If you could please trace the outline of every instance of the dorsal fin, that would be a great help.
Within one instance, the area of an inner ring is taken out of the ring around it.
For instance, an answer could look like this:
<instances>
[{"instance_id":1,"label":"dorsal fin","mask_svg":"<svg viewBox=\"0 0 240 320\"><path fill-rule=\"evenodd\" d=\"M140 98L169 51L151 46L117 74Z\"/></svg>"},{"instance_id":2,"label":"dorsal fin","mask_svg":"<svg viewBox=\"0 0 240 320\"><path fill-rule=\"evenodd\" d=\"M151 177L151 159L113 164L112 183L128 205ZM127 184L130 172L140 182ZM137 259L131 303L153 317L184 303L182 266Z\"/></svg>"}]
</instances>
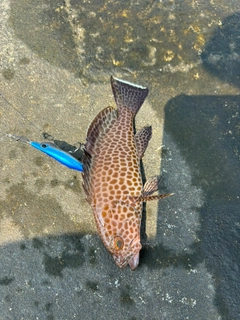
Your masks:
<instances>
[{"instance_id":1,"label":"dorsal fin","mask_svg":"<svg viewBox=\"0 0 240 320\"><path fill-rule=\"evenodd\" d=\"M83 186L85 193L87 197L86 200L91 204L92 194L92 186L91 186L93 175L91 171L93 169L95 156L99 151L99 146L101 145L101 141L117 119L117 114L118 114L117 110L111 107L107 107L100 112L94 119L90 125L87 134L86 143L84 147L84 155L82 160L83 166Z\"/></svg>"},{"instance_id":2,"label":"dorsal fin","mask_svg":"<svg viewBox=\"0 0 240 320\"><path fill-rule=\"evenodd\" d=\"M136 115L136 114L140 108L148 94L148 88L140 86L115 78L114 79L111 75L111 81L112 89L116 103L118 108L122 106L125 106L129 108L134 115Z\"/></svg>"},{"instance_id":3,"label":"dorsal fin","mask_svg":"<svg viewBox=\"0 0 240 320\"><path fill-rule=\"evenodd\" d=\"M150 140L152 135L152 128L150 125L149 127L145 127L138 131L135 135L135 141L139 158L140 159L142 158Z\"/></svg>"},{"instance_id":4,"label":"dorsal fin","mask_svg":"<svg viewBox=\"0 0 240 320\"><path fill-rule=\"evenodd\" d=\"M82 172L83 180L83 185L82 185L86 195L86 200L91 204L92 193L90 192L92 191L91 184L91 176L92 162L93 160L91 156L86 150L84 147L83 152L84 150L84 155L82 159L83 165L83 174Z\"/></svg>"},{"instance_id":5,"label":"dorsal fin","mask_svg":"<svg viewBox=\"0 0 240 320\"><path fill-rule=\"evenodd\" d=\"M94 148L96 145L97 141L105 136L105 135L109 130L110 129L117 118L117 111L115 108L111 107L106 107L108 108L103 109L94 119L90 125L87 134L86 142L85 146L86 150L90 155L94 152Z\"/></svg>"}]
</instances>

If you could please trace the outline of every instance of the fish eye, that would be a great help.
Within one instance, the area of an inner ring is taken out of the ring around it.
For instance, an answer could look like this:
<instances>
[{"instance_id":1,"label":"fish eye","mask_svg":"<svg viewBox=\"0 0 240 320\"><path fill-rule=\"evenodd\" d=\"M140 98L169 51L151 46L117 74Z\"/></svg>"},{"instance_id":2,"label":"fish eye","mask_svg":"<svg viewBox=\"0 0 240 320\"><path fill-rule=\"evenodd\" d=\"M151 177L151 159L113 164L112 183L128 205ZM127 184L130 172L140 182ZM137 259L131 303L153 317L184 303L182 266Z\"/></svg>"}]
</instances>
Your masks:
<instances>
[{"instance_id":1,"label":"fish eye","mask_svg":"<svg viewBox=\"0 0 240 320\"><path fill-rule=\"evenodd\" d=\"M122 238L118 236L117 236L113 238L113 241L114 249L118 251L122 249L124 244L124 242Z\"/></svg>"},{"instance_id":2,"label":"fish eye","mask_svg":"<svg viewBox=\"0 0 240 320\"><path fill-rule=\"evenodd\" d=\"M44 143L42 143L41 146L43 148L47 148L47 145Z\"/></svg>"}]
</instances>

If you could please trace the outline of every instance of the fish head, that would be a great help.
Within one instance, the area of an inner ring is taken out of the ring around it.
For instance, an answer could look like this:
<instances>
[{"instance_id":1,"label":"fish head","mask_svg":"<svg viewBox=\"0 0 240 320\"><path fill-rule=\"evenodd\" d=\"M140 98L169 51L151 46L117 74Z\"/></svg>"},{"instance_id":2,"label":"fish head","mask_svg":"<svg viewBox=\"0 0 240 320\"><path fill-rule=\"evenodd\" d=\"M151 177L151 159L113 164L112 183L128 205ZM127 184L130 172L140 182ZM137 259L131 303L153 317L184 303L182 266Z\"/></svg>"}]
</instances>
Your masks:
<instances>
[{"instance_id":1,"label":"fish head","mask_svg":"<svg viewBox=\"0 0 240 320\"><path fill-rule=\"evenodd\" d=\"M118 267L123 268L128 264L133 271L138 266L139 260L139 253L142 247L140 241L140 233L141 215L141 211L135 210L137 209L123 202L120 201L110 206L105 205L103 209L99 210L97 215L100 219L99 218L98 228L100 235L107 250L111 253L113 258L115 262Z\"/></svg>"},{"instance_id":2,"label":"fish head","mask_svg":"<svg viewBox=\"0 0 240 320\"><path fill-rule=\"evenodd\" d=\"M114 260L116 264L119 268L124 268L128 263L132 271L136 269L139 263L139 253L141 249L140 237L135 237L137 238L133 239L131 243L127 245L124 245L124 241L122 237L116 236L111 239L111 251Z\"/></svg>"}]
</instances>

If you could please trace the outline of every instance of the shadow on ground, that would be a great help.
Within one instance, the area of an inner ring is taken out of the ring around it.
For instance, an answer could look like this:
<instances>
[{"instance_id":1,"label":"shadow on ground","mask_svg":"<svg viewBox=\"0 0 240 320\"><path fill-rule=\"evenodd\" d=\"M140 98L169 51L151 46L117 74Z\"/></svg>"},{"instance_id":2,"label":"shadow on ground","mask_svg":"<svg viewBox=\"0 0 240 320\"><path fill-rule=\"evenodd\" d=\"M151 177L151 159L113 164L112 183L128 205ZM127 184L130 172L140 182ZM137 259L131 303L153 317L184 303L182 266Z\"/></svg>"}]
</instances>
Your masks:
<instances>
[{"instance_id":1,"label":"shadow on ground","mask_svg":"<svg viewBox=\"0 0 240 320\"><path fill-rule=\"evenodd\" d=\"M199 241L198 252L195 256L196 260L203 259L210 273L214 275L216 290L215 303L220 313L224 319L237 319L240 312L239 304L240 296L239 292L240 278L239 274L240 262L239 250L240 246L240 222L239 218L240 206L240 96L190 96L180 95L169 101L165 107L165 122L163 143L171 150L177 148L180 152L181 157L185 160L190 169L191 175L191 184L202 191L204 202L196 210L199 216L200 225L197 234ZM205 48L202 54L203 65L207 71L223 81L240 87L239 65L240 57L240 42L239 38L240 22L240 12L226 18L222 25L216 29L210 42L206 44ZM175 156L163 153L162 167L169 172L176 170L169 158ZM182 177L182 169L179 165L179 181ZM181 188L181 183L176 185ZM175 160L174 165L178 165Z\"/></svg>"},{"instance_id":2,"label":"shadow on ground","mask_svg":"<svg viewBox=\"0 0 240 320\"><path fill-rule=\"evenodd\" d=\"M190 271L187 257L176 256L168 250L161 247L144 250L142 255L141 264L134 273L128 268L120 270L114 265L111 257L104 249L98 236L75 234L66 235L37 238L1 246L0 250L1 258L1 272L0 283L1 289L0 298L1 313L4 319L34 319L38 317L42 319L97 319L147 319L150 313L151 319L181 319L183 314L193 317L197 314L199 319L204 318L206 314L204 307L208 309L213 318L214 312L211 308L211 301L207 297L199 299L197 307L195 307L200 292L204 292L207 279L204 269L198 268L202 279L201 285L196 284L196 274ZM161 254L161 263L156 262Z\"/></svg>"},{"instance_id":3,"label":"shadow on ground","mask_svg":"<svg viewBox=\"0 0 240 320\"><path fill-rule=\"evenodd\" d=\"M240 283L239 271L240 263L239 251L240 247L240 223L239 219L240 203L239 191L240 187L240 167L239 163L240 137L240 97L220 96L187 96L183 95L170 100L165 109L165 136L164 141L170 149L173 140L191 170L192 184L203 191L204 204L197 209L200 221L200 227L197 233L200 240L199 251L194 257L204 259L210 273L214 275L216 287L215 303L226 319L236 319L236 315L240 313L239 302L240 297L238 288ZM171 164L163 158L163 168L171 172ZM181 178L181 167L180 172L179 178Z\"/></svg>"}]
</instances>

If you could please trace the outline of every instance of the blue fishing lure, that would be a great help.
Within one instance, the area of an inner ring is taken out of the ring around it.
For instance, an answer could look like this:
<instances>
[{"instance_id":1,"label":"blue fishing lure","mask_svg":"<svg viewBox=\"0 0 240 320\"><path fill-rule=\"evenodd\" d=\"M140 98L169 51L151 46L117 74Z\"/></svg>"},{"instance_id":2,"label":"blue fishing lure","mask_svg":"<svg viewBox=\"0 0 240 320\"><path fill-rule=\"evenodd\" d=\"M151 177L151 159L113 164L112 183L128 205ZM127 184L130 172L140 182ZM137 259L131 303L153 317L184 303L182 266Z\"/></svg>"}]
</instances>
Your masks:
<instances>
[{"instance_id":1,"label":"blue fishing lure","mask_svg":"<svg viewBox=\"0 0 240 320\"><path fill-rule=\"evenodd\" d=\"M83 166L81 162L67 152L64 151L57 147L54 143L48 142L43 142L41 143L33 141L28 141L31 146L44 153L71 169L76 170L83 172Z\"/></svg>"},{"instance_id":2,"label":"blue fishing lure","mask_svg":"<svg viewBox=\"0 0 240 320\"><path fill-rule=\"evenodd\" d=\"M31 141L26 138L21 136L17 136L10 134L8 134L9 137L17 141L20 141L26 143L30 145L36 149L46 154L59 162L64 165L71 169L83 172L83 164L74 157L69 153L62 150L55 144L51 142L44 142L38 143L40 142Z\"/></svg>"},{"instance_id":3,"label":"blue fishing lure","mask_svg":"<svg viewBox=\"0 0 240 320\"><path fill-rule=\"evenodd\" d=\"M4 133L0 131L0 134L3 134L16 141L18 141L29 144L33 147L40 151L44 153L71 169L76 170L83 172L83 164L74 157L69 153L62 150L55 144L51 142L46 142L38 143L40 142L31 141L25 137ZM29 121L35 128L39 130L39 128L32 122L28 119L16 108L3 96L0 91L0 97L15 110L25 119Z\"/></svg>"}]
</instances>

